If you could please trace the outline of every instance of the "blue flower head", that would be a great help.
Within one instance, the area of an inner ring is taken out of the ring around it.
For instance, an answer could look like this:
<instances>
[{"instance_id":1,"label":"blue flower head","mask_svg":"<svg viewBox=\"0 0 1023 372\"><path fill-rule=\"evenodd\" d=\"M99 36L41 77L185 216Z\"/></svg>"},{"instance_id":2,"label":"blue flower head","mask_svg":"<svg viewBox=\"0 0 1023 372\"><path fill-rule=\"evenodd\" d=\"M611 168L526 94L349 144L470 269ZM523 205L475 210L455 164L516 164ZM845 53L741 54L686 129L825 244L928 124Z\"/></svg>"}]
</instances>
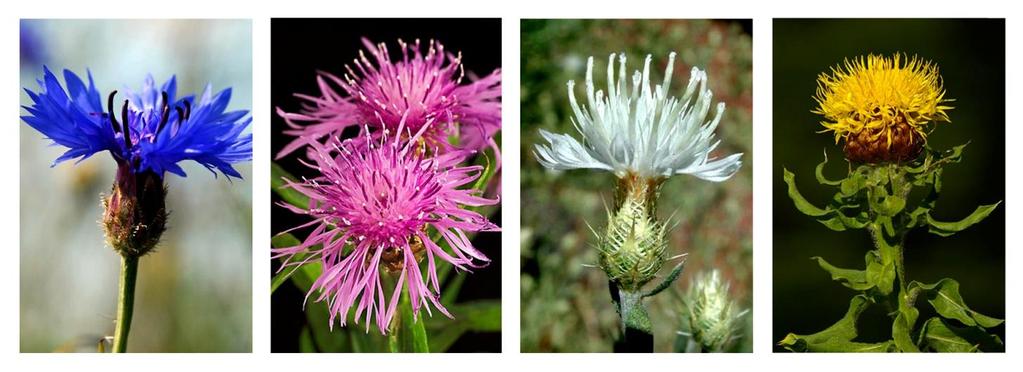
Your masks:
<instances>
[{"instance_id":1,"label":"blue flower head","mask_svg":"<svg viewBox=\"0 0 1023 372\"><path fill-rule=\"evenodd\" d=\"M188 96L176 99L176 78L172 77L158 89L151 75L147 77L140 92L128 92L122 102L117 102L117 90L108 95L105 110L90 72L88 76L88 86L79 76L68 70L63 71L66 91L51 71L44 66L44 78L39 81L41 92L24 89L34 103L31 107L23 106L29 115L21 116L22 120L58 145L69 149L54 161L53 165L72 159L83 160L98 152L108 150L120 166L127 166L135 173L152 172L162 178L166 171L185 177L179 162L193 160L214 172L218 171L229 177L242 177L230 164L251 160L252 146L252 135L241 133L252 123L247 110L225 112L231 95L230 87L214 94L209 84L200 97Z\"/></svg>"}]
</instances>

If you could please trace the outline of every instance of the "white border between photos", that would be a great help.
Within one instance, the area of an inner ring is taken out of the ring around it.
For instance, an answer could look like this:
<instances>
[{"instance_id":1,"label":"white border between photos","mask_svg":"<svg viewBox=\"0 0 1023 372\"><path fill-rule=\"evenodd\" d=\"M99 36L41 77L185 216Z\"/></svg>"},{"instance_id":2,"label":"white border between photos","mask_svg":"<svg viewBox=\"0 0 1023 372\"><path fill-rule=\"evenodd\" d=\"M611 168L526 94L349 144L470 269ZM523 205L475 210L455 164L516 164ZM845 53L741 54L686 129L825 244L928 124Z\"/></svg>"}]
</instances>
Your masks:
<instances>
[{"instance_id":1,"label":"white border between photos","mask_svg":"<svg viewBox=\"0 0 1023 372\"><path fill-rule=\"evenodd\" d=\"M973 0L968 2L939 0L914 2L863 0L856 2L796 1L615 1L593 0L583 2L520 0L481 1L315 1L299 0L242 2L181 0L170 2L114 1L5 1L0 24L0 99L4 121L0 134L0 157L4 171L18 175L20 114L18 67L18 18L252 18L253 40L254 189L253 228L253 354L139 354L120 356L89 354L19 354L19 261L13 258L0 274L7 298L0 307L0 369L7 371L72 369L111 370L179 371L183 367L204 370L279 370L312 368L346 370L362 368L405 369L417 371L571 369L590 371L617 370L690 370L723 369L861 371L866 368L949 370L998 368L1022 362L1015 330L1019 329L1021 276L1008 267L1019 267L1023 240L1009 233L1006 238L1006 282L1007 353L982 355L803 355L772 353L772 179L778 175L772 174L772 19L791 17L830 18L871 17L941 18L1006 18L1006 102L1019 102L1020 52L1023 40L1018 23L1023 13L1006 1ZM519 20L526 18L754 18L754 228L754 354L667 354L645 355L584 354L520 354L519 333L519 198L520 135L519 131ZM381 354L270 354L269 261L264 247L269 247L270 191L261 185L269 184L270 52L270 17L503 17L502 47L504 83L503 183L502 288L503 317L502 354L385 355ZM1007 226L1021 226L1020 210L1013 202L1020 192L1020 175L1007 170L1006 189ZM0 229L9 242L18 241L20 211L9 203L0 213ZM0 194L16 200L20 183L11 179L0 184ZM1006 140L1023 134L1007 109ZM1007 146L1007 165L1023 159L1023 146ZM10 243L3 249L9 258L21 254L19 245Z\"/></svg>"}]
</instances>

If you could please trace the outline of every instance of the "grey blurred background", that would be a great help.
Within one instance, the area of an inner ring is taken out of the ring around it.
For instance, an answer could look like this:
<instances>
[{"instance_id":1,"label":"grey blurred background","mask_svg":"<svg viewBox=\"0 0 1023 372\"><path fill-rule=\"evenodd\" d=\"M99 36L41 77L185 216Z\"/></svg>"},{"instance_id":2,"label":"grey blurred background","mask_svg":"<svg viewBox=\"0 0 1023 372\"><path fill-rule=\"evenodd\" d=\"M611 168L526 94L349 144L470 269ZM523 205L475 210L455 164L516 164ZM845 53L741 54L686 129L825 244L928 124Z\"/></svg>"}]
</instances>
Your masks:
<instances>
[{"instance_id":1,"label":"grey blurred background","mask_svg":"<svg viewBox=\"0 0 1023 372\"><path fill-rule=\"evenodd\" d=\"M245 179L229 181L222 175L216 177L195 162L184 162L187 179L168 174L170 221L160 246L141 260L129 349L134 352L247 352L251 350L251 196L251 163L235 166ZM51 169L50 164L65 150L48 146L49 140L19 120L20 132L20 348L22 352L96 351L98 339L113 333L120 259L105 243L98 221L101 215L100 195L109 192L116 167L108 152L99 153L77 165L67 161ZM22 20L21 25L21 86L37 91L44 64L63 80L60 71L69 68L84 79L89 68L102 95L127 88L138 90L149 72L160 85L176 73L180 96L190 93L200 94L208 81L216 92L227 87L234 88L229 110L252 109L251 21L245 20ZM21 105L31 104L27 95L21 93Z\"/></svg>"}]
</instances>

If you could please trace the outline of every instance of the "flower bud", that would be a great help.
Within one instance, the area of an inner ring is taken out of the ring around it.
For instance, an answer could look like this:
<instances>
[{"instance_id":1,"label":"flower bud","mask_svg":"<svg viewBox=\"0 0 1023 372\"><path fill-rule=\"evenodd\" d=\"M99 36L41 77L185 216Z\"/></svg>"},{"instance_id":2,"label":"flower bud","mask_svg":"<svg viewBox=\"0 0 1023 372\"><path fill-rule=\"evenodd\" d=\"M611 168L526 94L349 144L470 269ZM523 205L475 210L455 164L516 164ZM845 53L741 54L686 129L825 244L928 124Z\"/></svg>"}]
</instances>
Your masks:
<instances>
[{"instance_id":1,"label":"flower bud","mask_svg":"<svg viewBox=\"0 0 1023 372\"><path fill-rule=\"evenodd\" d=\"M167 214L165 205L166 189L160 176L150 171L135 173L127 162L118 162L118 170L110 195L103 199L104 213L102 223L108 244L123 257L140 257L152 250L156 245L165 229Z\"/></svg>"},{"instance_id":2,"label":"flower bud","mask_svg":"<svg viewBox=\"0 0 1023 372\"><path fill-rule=\"evenodd\" d=\"M600 265L612 281L616 281L621 289L629 291L637 291L654 277L663 265L668 242L665 225L657 222L652 215L650 203L644 196L632 193L623 200L617 211L610 213L606 234L599 238L598 248L600 252Z\"/></svg>"},{"instance_id":3,"label":"flower bud","mask_svg":"<svg viewBox=\"0 0 1023 372\"><path fill-rule=\"evenodd\" d=\"M702 273L692 283L683 301L688 311L683 321L687 322L691 339L699 345L704 351L713 352L721 352L728 348L738 336L742 325L739 321L747 311L740 311L738 305L729 298L729 284L721 281L719 272L715 270L709 273Z\"/></svg>"}]
</instances>

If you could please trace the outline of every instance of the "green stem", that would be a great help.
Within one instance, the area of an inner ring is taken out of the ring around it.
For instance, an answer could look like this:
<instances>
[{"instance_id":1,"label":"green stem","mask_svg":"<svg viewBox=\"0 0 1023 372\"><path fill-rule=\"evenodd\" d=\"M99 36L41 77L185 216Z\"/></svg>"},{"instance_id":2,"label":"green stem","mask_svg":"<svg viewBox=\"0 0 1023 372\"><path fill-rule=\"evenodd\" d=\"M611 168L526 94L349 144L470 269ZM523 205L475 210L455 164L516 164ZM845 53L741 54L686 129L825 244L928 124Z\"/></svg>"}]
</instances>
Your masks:
<instances>
[{"instance_id":1,"label":"green stem","mask_svg":"<svg viewBox=\"0 0 1023 372\"><path fill-rule=\"evenodd\" d=\"M642 303L642 293L624 290L618 287L615 283L610 282L612 299L618 309L623 333L621 339L615 342L614 352L653 352L653 336L648 313Z\"/></svg>"},{"instance_id":2,"label":"green stem","mask_svg":"<svg viewBox=\"0 0 1023 372\"><path fill-rule=\"evenodd\" d=\"M400 353L429 353L429 345L424 323L424 319L415 317L409 295L406 287L404 287L401 293L397 311L398 313L390 323L391 333L388 340L389 347L391 352Z\"/></svg>"},{"instance_id":3,"label":"green stem","mask_svg":"<svg viewBox=\"0 0 1023 372\"><path fill-rule=\"evenodd\" d=\"M113 353L122 353L126 352L129 332L133 313L135 286L136 282L139 258L134 256L122 256L121 271L119 289L116 325L113 346Z\"/></svg>"}]
</instances>

